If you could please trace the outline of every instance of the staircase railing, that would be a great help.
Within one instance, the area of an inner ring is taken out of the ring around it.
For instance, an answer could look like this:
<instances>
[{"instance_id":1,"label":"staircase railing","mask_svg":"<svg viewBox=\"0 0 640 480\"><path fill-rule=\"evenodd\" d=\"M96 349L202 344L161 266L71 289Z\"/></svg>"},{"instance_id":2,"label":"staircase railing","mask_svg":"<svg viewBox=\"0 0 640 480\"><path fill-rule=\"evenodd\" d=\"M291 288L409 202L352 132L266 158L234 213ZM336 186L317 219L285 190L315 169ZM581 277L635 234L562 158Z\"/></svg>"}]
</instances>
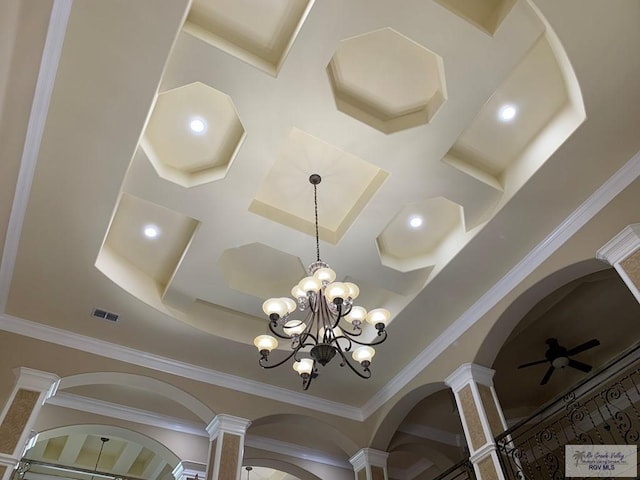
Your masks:
<instances>
[{"instance_id":1,"label":"staircase railing","mask_svg":"<svg viewBox=\"0 0 640 480\"><path fill-rule=\"evenodd\" d=\"M638 445L640 441L640 342L609 363L591 374L567 392L536 410L530 417L517 423L496 438L500 458L504 474L510 480L565 479L565 445Z\"/></svg>"}]
</instances>

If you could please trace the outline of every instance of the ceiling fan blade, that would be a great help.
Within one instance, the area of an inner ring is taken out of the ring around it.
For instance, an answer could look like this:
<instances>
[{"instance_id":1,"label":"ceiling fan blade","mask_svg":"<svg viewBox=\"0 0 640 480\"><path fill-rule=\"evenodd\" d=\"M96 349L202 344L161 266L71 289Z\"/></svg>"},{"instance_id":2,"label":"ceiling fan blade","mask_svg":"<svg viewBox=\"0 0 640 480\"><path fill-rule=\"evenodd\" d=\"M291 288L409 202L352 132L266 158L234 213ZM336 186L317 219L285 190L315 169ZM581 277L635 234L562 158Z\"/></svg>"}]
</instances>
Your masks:
<instances>
[{"instance_id":1,"label":"ceiling fan blade","mask_svg":"<svg viewBox=\"0 0 640 480\"><path fill-rule=\"evenodd\" d=\"M596 339L592 339L567 351L567 356L572 356L590 349L600 345L600 341Z\"/></svg>"},{"instance_id":2,"label":"ceiling fan blade","mask_svg":"<svg viewBox=\"0 0 640 480\"><path fill-rule=\"evenodd\" d=\"M570 358L568 366L569 364L569 366L582 371L586 373L591 371L592 367L593 366L571 359Z\"/></svg>"},{"instance_id":3,"label":"ceiling fan blade","mask_svg":"<svg viewBox=\"0 0 640 480\"><path fill-rule=\"evenodd\" d=\"M549 380L555 369L556 368L552 366L551 365L545 374L540 384L541 385L545 385Z\"/></svg>"},{"instance_id":4,"label":"ceiling fan blade","mask_svg":"<svg viewBox=\"0 0 640 480\"><path fill-rule=\"evenodd\" d=\"M518 366L517 368L519 369L528 367L541 364L543 363L547 363L549 361L546 359L542 359L544 360L540 360L523 364Z\"/></svg>"}]
</instances>

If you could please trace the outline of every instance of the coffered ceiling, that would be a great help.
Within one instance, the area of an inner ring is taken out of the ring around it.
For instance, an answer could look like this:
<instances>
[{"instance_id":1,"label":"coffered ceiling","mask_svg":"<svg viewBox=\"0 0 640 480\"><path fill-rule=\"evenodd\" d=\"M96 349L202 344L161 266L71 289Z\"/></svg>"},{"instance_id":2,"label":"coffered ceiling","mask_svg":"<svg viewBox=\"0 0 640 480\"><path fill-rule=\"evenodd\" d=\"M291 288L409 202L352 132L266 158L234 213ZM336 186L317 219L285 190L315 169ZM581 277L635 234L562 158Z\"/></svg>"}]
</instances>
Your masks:
<instances>
[{"instance_id":1,"label":"coffered ceiling","mask_svg":"<svg viewBox=\"0 0 640 480\"><path fill-rule=\"evenodd\" d=\"M312 172L323 176L317 192L321 257L344 279L359 284L364 308L384 307L392 311L388 342L378 348L370 381L357 382L336 363L323 367L307 398L359 408L388 384L605 181L639 150L640 94L637 84L640 62L629 48L640 43L638 2L560 1L433 1L429 2L369 0L275 1L139 0L128 2L73 2L64 36L41 137L25 150L13 140L1 145L7 154L0 183L23 214L10 223L9 201L2 204L2 239L8 231L2 274L7 287L5 315L68 332L88 350L107 345L203 370L211 382L259 391L298 392L301 380L289 366L267 372L259 368L252 338L267 331L261 303L269 296L287 296L314 258ZM31 98L36 85L34 68L17 71L10 51L0 51L0 92L24 78L32 79L15 98ZM40 32L57 3L26 1L13 29ZM11 115L26 142L28 108L2 95L3 135ZM11 52L41 52L44 44L43 34L19 39L25 46ZM91 317L95 307L120 315L116 323ZM20 163L33 171L33 182L16 184ZM156 229L153 239L143 235L148 226ZM423 222L415 228L408 222L416 216Z\"/></svg>"}]
</instances>

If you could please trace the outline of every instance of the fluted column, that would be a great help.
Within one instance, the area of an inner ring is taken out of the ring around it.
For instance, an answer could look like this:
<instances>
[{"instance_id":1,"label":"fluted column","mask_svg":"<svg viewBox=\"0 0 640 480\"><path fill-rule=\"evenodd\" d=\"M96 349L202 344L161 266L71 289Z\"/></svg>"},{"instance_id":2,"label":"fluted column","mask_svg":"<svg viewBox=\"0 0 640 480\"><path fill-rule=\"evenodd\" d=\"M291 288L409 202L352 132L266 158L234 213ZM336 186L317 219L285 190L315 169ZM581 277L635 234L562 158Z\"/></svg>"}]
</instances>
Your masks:
<instances>
[{"instance_id":1,"label":"fluted column","mask_svg":"<svg viewBox=\"0 0 640 480\"><path fill-rule=\"evenodd\" d=\"M13 369L16 377L15 384L11 394L0 415L0 480L8 479L21 457L29 435L39 412L45 400L55 394L60 378L53 374L23 367Z\"/></svg>"},{"instance_id":2,"label":"fluted column","mask_svg":"<svg viewBox=\"0 0 640 480\"><path fill-rule=\"evenodd\" d=\"M241 470L244 451L244 443L246 431L251 422L249 420L229 415L219 414L213 420L206 428L209 434L211 443L206 478L208 480L239 480Z\"/></svg>"},{"instance_id":3,"label":"fluted column","mask_svg":"<svg viewBox=\"0 0 640 480\"><path fill-rule=\"evenodd\" d=\"M597 252L597 258L608 263L614 267L622 279L631 291L638 302L640 302L640 223L627 226Z\"/></svg>"},{"instance_id":4,"label":"fluted column","mask_svg":"<svg viewBox=\"0 0 640 480\"><path fill-rule=\"evenodd\" d=\"M506 430L506 423L493 386L493 380L494 370L479 365L468 363L461 366L444 381L452 390L455 396L470 454L470 459L474 466L475 472L479 480L504 480L505 478L501 468L494 438Z\"/></svg>"},{"instance_id":5,"label":"fluted column","mask_svg":"<svg viewBox=\"0 0 640 480\"><path fill-rule=\"evenodd\" d=\"M363 448L350 458L349 461L353 465L355 474L355 480L388 480L387 463L388 453L386 452L368 448Z\"/></svg>"}]
</instances>

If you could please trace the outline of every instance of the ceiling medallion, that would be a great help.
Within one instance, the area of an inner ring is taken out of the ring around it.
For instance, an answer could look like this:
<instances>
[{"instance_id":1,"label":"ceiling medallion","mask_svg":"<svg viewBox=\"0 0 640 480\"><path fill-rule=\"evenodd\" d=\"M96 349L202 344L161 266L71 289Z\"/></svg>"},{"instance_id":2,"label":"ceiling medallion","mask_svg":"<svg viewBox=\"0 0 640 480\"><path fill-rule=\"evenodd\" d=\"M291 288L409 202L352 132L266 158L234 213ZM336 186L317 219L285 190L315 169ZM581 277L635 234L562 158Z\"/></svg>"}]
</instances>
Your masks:
<instances>
[{"instance_id":1,"label":"ceiling medallion","mask_svg":"<svg viewBox=\"0 0 640 480\"><path fill-rule=\"evenodd\" d=\"M272 298L263 303L263 310L269 317L269 330L273 335L261 335L255 338L254 343L260 353L259 365L266 369L277 368L293 358L293 368L302 377L304 390L308 389L313 379L318 376L317 364L324 366L337 354L341 360L340 366L348 366L355 374L365 379L371 377L370 363L376 351L372 347L386 341L387 335L386 326L390 317L389 310L378 308L367 312L364 308L353 304L359 293L359 289L353 282L335 282L336 273L320 259L318 217L317 186L321 181L320 175L314 174L308 178L314 189L316 260L308 268L308 275L294 286L291 293L297 302L289 298ZM275 337L289 341L291 350L283 360L268 365L270 352L278 346L278 341ZM371 343L361 339L363 322L367 321L377 329L377 335ZM291 315L297 309L305 316L304 320L291 319ZM347 354L355 344L360 346L353 350L351 357L361 368L354 365L348 358Z\"/></svg>"}]
</instances>

